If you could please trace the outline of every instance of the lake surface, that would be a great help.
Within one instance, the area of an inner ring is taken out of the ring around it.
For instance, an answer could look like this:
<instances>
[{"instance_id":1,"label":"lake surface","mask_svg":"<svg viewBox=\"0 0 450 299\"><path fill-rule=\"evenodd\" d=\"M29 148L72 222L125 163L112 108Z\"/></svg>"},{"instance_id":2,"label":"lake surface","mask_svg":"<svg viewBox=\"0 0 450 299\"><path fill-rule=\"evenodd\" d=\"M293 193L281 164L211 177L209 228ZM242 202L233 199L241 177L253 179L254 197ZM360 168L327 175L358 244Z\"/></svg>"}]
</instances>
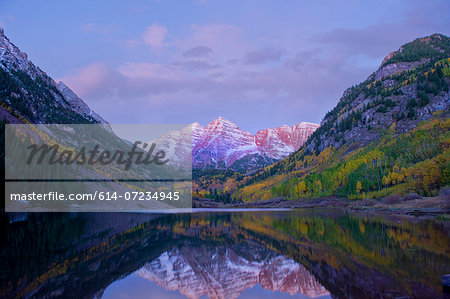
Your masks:
<instances>
[{"instance_id":1,"label":"lake surface","mask_svg":"<svg viewBox=\"0 0 450 299\"><path fill-rule=\"evenodd\" d=\"M333 210L295 210L291 211L214 211L178 214L100 213L2 214L1 267L1 286L0 297L9 298L35 297L40 298L66 297L89 298L333 298L392 298L406 296L421 298L442 298L441 275L450 273L450 240L449 223L424 219L349 213Z\"/></svg>"}]
</instances>

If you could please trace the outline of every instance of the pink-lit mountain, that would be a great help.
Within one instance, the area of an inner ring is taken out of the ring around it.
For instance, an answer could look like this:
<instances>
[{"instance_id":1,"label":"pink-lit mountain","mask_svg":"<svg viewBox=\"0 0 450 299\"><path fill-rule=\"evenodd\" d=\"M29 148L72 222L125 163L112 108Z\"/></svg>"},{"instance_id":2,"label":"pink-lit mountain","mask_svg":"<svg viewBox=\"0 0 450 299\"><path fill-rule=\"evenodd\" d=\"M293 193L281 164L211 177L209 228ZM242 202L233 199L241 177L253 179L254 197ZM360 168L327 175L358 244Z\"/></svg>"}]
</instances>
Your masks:
<instances>
[{"instance_id":1,"label":"pink-lit mountain","mask_svg":"<svg viewBox=\"0 0 450 299\"><path fill-rule=\"evenodd\" d=\"M191 299L197 299L204 296L214 299L220 299L224 298L231 299L238 298L242 292L253 287L258 284L265 290L276 291L293 295L302 295L307 298L314 298L330 294L304 266L287 257L262 250L240 252L238 248L210 247L204 246L197 248L183 246L179 248L174 248L145 265L134 273L147 280L156 283L167 290L177 291Z\"/></svg>"},{"instance_id":2,"label":"pink-lit mountain","mask_svg":"<svg viewBox=\"0 0 450 299\"><path fill-rule=\"evenodd\" d=\"M192 165L194 169L218 169L251 170L266 166L287 156L298 149L320 125L304 122L291 126L286 125L270 129L259 130L255 135L241 129L237 125L223 117L219 117L204 127L198 123L194 123L180 131L172 131L155 141L161 148L174 148L178 150L173 153L168 153L173 163L180 165L190 158L187 152L188 144L192 142Z\"/></svg>"}]
</instances>

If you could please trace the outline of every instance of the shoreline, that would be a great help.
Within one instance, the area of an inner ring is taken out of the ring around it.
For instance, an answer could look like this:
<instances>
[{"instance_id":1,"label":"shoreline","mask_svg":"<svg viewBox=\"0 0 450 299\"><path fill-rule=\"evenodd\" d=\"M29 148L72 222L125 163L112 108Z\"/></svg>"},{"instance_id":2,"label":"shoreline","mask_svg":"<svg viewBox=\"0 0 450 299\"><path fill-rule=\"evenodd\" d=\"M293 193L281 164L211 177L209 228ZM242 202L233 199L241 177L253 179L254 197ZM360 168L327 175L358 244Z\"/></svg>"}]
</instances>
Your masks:
<instances>
[{"instance_id":1,"label":"shoreline","mask_svg":"<svg viewBox=\"0 0 450 299\"><path fill-rule=\"evenodd\" d=\"M357 211L362 212L397 215L406 215L420 217L430 217L442 220L450 221L450 196L423 197L414 197L408 196L396 198L388 197L378 200L369 199L361 200L351 200L333 196L314 199L298 199L290 200L282 198L242 203L227 204L209 199L193 199L193 209L199 208L228 209L232 210L235 209L290 209L325 208L335 208L350 211Z\"/></svg>"}]
</instances>

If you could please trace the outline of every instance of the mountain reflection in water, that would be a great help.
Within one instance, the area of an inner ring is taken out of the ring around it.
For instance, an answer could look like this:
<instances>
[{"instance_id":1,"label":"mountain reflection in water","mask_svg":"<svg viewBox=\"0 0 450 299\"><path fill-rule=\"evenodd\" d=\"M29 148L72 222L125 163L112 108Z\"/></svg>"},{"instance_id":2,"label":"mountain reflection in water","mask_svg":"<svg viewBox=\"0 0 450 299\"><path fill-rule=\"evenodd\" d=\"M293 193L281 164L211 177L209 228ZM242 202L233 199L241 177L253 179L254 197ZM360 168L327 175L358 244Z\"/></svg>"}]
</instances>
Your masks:
<instances>
[{"instance_id":1,"label":"mountain reflection in water","mask_svg":"<svg viewBox=\"0 0 450 299\"><path fill-rule=\"evenodd\" d=\"M406 296L421 298L442 297L441 275L450 273L450 240L448 223L422 219L358 215L329 210L297 210L282 212L216 212L166 215L111 213L47 214L2 214L1 297L10 298L34 297L39 298L66 297L94 298L104 296L110 298L123 293L139 297L131 281L138 279L147 283L149 288L161 288L155 294L166 292L168 298L175 294L191 298L233 298L259 292L273 292L274 297L293 295L305 297L380 298Z\"/></svg>"},{"instance_id":2,"label":"mountain reflection in water","mask_svg":"<svg viewBox=\"0 0 450 299\"><path fill-rule=\"evenodd\" d=\"M226 246L197 247L186 246L172 249L146 265L135 273L141 277L154 282L165 289L173 291L177 290L189 298L198 298L204 294L211 298L237 298L244 290L253 288L258 283L266 290L285 292L293 295L297 293L306 295L313 298L329 294L315 279L306 268L290 259L258 246L243 243Z\"/></svg>"}]
</instances>

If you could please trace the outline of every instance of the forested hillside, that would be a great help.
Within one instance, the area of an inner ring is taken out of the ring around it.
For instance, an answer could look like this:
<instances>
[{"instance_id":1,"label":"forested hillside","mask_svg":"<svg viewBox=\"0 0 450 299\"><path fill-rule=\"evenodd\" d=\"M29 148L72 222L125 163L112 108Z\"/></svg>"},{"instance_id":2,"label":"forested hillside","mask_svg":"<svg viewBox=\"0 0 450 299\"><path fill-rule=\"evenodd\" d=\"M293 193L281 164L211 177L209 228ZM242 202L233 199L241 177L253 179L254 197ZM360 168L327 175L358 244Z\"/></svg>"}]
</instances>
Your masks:
<instances>
[{"instance_id":1,"label":"forested hillside","mask_svg":"<svg viewBox=\"0 0 450 299\"><path fill-rule=\"evenodd\" d=\"M339 149L328 148L317 155L303 155L303 150L282 163L288 169L293 166L300 170L282 172L252 184L250 180L257 180L258 176L248 178L244 185L234 195L237 199L250 200L266 199L276 197L299 198L311 198L334 195L357 199L382 197L394 193L405 193L414 192L427 196L434 195L440 187L450 184L450 119L444 118L442 113L438 112L432 120L424 122L410 132L397 136L395 124L386 130L379 141L344 155L349 146L344 146Z\"/></svg>"}]
</instances>

